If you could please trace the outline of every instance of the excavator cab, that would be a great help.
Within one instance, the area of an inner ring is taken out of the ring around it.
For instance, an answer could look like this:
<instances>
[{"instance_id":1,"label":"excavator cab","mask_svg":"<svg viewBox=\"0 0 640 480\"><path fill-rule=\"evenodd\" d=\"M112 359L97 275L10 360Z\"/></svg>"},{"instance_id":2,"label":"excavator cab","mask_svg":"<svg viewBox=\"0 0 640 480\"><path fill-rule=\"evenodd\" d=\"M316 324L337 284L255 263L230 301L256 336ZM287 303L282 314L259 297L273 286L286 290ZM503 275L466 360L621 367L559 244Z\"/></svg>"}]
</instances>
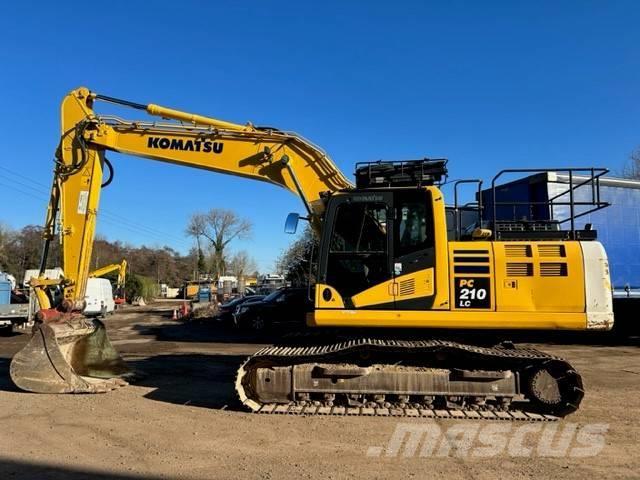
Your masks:
<instances>
[{"instance_id":1,"label":"excavator cab","mask_svg":"<svg viewBox=\"0 0 640 480\"><path fill-rule=\"evenodd\" d=\"M432 308L436 295L434 280L437 254L446 250L446 236L442 237L440 228L436 228L434 212L434 197L441 204L441 196L432 186L446 174L446 160L421 160L419 161L366 164L357 168L358 189L337 193L329 199L319 257L319 281L323 287L318 289L316 307L320 309L329 308L391 310L426 310Z\"/></svg>"},{"instance_id":2,"label":"excavator cab","mask_svg":"<svg viewBox=\"0 0 640 480\"><path fill-rule=\"evenodd\" d=\"M332 286L342 298L347 308L395 309L399 293L395 287L394 279L424 271L432 271L435 263L434 230L430 192L423 188L409 188L383 192L366 190L337 197L329 211L327 221L334 227L327 233L320 258L320 277L322 282ZM421 291L420 296L413 299L412 308L430 308L434 291L426 288Z\"/></svg>"}]
</instances>

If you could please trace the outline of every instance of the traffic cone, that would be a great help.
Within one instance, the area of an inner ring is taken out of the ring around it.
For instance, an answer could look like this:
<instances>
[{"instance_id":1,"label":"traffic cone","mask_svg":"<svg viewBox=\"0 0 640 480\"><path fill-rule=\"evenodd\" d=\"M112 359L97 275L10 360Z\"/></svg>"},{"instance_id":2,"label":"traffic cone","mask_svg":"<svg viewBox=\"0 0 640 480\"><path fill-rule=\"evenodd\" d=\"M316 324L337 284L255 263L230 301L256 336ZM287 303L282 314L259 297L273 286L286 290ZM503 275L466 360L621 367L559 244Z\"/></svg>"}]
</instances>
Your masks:
<instances>
[{"instance_id":1,"label":"traffic cone","mask_svg":"<svg viewBox=\"0 0 640 480\"><path fill-rule=\"evenodd\" d=\"M174 320L177 320L178 318L177 313L177 309L175 309L174 308L173 313L172 319Z\"/></svg>"}]
</instances>

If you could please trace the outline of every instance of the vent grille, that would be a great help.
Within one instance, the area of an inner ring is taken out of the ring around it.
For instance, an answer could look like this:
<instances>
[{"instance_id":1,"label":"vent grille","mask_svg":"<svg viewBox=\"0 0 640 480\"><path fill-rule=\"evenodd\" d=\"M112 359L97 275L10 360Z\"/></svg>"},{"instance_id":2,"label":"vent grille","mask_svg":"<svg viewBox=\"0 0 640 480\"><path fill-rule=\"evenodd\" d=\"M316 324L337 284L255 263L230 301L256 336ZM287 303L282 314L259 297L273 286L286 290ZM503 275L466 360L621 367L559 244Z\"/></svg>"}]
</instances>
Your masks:
<instances>
[{"instance_id":1,"label":"vent grille","mask_svg":"<svg viewBox=\"0 0 640 480\"><path fill-rule=\"evenodd\" d=\"M556 244L552 244L550 245L538 245L538 252L541 257L566 257L565 247L564 245Z\"/></svg>"},{"instance_id":2,"label":"vent grille","mask_svg":"<svg viewBox=\"0 0 640 480\"><path fill-rule=\"evenodd\" d=\"M455 257L454 258L454 263L476 263L489 264L489 257L461 256L457 256Z\"/></svg>"},{"instance_id":3,"label":"vent grille","mask_svg":"<svg viewBox=\"0 0 640 480\"><path fill-rule=\"evenodd\" d=\"M532 257L531 245L521 245L515 244L517 245L505 245L505 253L506 257Z\"/></svg>"},{"instance_id":4,"label":"vent grille","mask_svg":"<svg viewBox=\"0 0 640 480\"><path fill-rule=\"evenodd\" d=\"M507 277L516 277L533 276L533 263L507 263L506 266Z\"/></svg>"},{"instance_id":5,"label":"vent grille","mask_svg":"<svg viewBox=\"0 0 640 480\"><path fill-rule=\"evenodd\" d=\"M550 263L540 263L540 275L544 277L564 277L568 275L567 263L558 262Z\"/></svg>"},{"instance_id":6,"label":"vent grille","mask_svg":"<svg viewBox=\"0 0 640 480\"><path fill-rule=\"evenodd\" d=\"M410 295L415 293L415 279L410 279L399 282L399 295L402 296Z\"/></svg>"},{"instance_id":7,"label":"vent grille","mask_svg":"<svg viewBox=\"0 0 640 480\"><path fill-rule=\"evenodd\" d=\"M461 250L454 250L453 264L454 270L454 274L468 275L477 274L490 274L490 258L488 250Z\"/></svg>"}]
</instances>

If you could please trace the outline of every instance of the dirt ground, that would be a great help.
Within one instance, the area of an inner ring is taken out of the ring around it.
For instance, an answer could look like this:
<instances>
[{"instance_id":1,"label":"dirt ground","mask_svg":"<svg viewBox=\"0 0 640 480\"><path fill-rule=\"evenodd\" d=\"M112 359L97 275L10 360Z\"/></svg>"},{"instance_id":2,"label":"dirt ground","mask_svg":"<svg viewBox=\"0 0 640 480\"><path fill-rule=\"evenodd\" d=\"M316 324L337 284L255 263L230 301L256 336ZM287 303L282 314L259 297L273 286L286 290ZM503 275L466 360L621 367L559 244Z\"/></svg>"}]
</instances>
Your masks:
<instances>
[{"instance_id":1,"label":"dirt ground","mask_svg":"<svg viewBox=\"0 0 640 480\"><path fill-rule=\"evenodd\" d=\"M568 359L582 375L588 392L579 411L561 422L532 428L525 443L532 442L533 450L522 456L508 448L488 456L478 456L471 450L438 450L422 455L405 450L394 456L386 449L398 426L434 425L444 433L460 428L475 433L503 422L366 417L303 417L250 414L242 409L235 397L233 386L237 366L249 355L272 340L225 331L212 322L185 324L171 320L171 303L157 303L147 307L128 307L107 320L111 339L127 361L148 375L137 384L102 395L44 395L19 392L12 384L8 374L10 358L29 339L26 333L0 339L0 479L166 478L171 479L252 478L462 478L466 479L521 478L640 478L640 424L637 420L640 410L640 353L638 337L583 336L554 334L535 338L534 346ZM535 428L579 431L594 424L605 424L600 453L578 457L565 453L558 447L540 449L541 435ZM507 433L513 435L524 423L512 421Z\"/></svg>"}]
</instances>

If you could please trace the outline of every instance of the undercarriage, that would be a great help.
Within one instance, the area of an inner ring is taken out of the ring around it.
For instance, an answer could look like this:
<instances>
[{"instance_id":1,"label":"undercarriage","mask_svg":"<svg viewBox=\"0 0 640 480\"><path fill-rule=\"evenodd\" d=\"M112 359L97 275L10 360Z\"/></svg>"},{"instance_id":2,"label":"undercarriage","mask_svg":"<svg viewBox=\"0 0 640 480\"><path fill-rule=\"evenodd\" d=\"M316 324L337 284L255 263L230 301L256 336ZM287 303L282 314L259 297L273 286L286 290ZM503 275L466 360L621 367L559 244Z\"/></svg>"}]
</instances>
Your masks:
<instances>
[{"instance_id":1,"label":"undercarriage","mask_svg":"<svg viewBox=\"0 0 640 480\"><path fill-rule=\"evenodd\" d=\"M555 420L577 410L584 394L581 377L565 360L531 348L516 347L508 343L492 347L472 346L446 340L408 340L354 337L338 341L322 342L310 335L285 345L266 347L250 357L240 368L236 382L236 389L243 404L257 413L389 415L458 418L522 420Z\"/></svg>"}]
</instances>

